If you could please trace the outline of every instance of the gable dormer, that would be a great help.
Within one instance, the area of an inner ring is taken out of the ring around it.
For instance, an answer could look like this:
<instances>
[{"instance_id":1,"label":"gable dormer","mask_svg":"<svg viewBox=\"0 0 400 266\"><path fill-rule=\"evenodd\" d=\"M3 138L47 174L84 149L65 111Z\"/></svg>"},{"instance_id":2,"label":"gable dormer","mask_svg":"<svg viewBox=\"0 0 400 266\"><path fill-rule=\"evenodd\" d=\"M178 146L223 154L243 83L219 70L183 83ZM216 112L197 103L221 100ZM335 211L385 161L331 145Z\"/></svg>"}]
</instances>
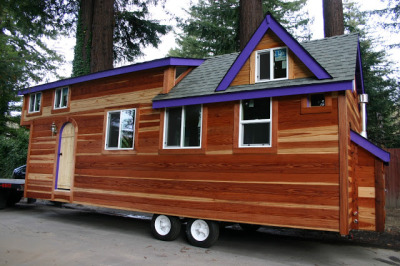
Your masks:
<instances>
[{"instance_id":1,"label":"gable dormer","mask_svg":"<svg viewBox=\"0 0 400 266\"><path fill-rule=\"evenodd\" d=\"M251 84L279 79L291 79L303 77L315 77L317 80L331 78L330 74L290 35L272 16L268 13L241 53L239 55L215 91L224 91L230 86Z\"/></svg>"},{"instance_id":2,"label":"gable dormer","mask_svg":"<svg viewBox=\"0 0 400 266\"><path fill-rule=\"evenodd\" d=\"M307 67L286 45L272 30L268 30L252 52L250 56L246 61L237 75L230 85L233 86L251 84L276 80L293 79L311 77L316 77Z\"/></svg>"}]
</instances>

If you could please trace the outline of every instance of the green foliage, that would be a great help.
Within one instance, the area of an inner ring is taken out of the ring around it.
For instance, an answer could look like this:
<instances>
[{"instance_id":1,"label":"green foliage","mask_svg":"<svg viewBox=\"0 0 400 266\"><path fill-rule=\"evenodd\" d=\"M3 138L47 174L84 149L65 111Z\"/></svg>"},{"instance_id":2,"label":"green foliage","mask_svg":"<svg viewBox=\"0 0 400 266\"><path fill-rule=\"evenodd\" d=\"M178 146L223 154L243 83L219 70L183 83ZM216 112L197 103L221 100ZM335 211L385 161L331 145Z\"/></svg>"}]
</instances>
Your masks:
<instances>
[{"instance_id":1,"label":"green foliage","mask_svg":"<svg viewBox=\"0 0 400 266\"><path fill-rule=\"evenodd\" d=\"M148 19L149 14L148 5L153 4L163 3L164 0L115 0L114 3L115 16L114 14L113 55L114 61L119 62L126 61L131 62L136 58L142 55L141 48L151 45L157 48L161 41L160 36L165 34L170 30L170 26L162 25L157 21ZM73 67L73 71L72 76L79 76L91 73L90 66L92 41L92 36L88 36L89 43L85 43L85 34L91 34L90 30L84 29L81 19L82 14L79 12L77 24L76 43L74 54ZM86 59L83 58L82 50L85 50L87 55ZM78 10L80 1L76 1L77 6Z\"/></svg>"},{"instance_id":2,"label":"green foliage","mask_svg":"<svg viewBox=\"0 0 400 266\"><path fill-rule=\"evenodd\" d=\"M386 8L385 8L381 10L375 10L368 13L371 15L377 15L380 17L379 20L378 25L382 26L385 29L391 30L397 34L400 29L400 2L397 0L381 0L381 1L386 3ZM395 47L399 48L400 47L400 43L398 40L394 43L392 43L391 47Z\"/></svg>"},{"instance_id":3,"label":"green foliage","mask_svg":"<svg viewBox=\"0 0 400 266\"><path fill-rule=\"evenodd\" d=\"M9 133L5 135L0 135L0 178L10 178L14 169L19 166L26 164L27 153L28 147L29 137L29 133L26 129L22 128L10 128Z\"/></svg>"},{"instance_id":4,"label":"green foliage","mask_svg":"<svg viewBox=\"0 0 400 266\"><path fill-rule=\"evenodd\" d=\"M179 48L169 50L169 56L202 58L206 57L235 52L239 50L239 0L216 1L210 0L200 0L198 4L192 7L187 11L190 16L187 20L178 19L178 25L184 33L179 35L177 42ZM305 0L288 1L278 0L272 1L263 1L263 12L270 11L277 20L284 25L291 33L299 33L305 38L309 40L310 36L306 34L307 29L308 17L307 13L301 12L301 8L306 4Z\"/></svg>"},{"instance_id":5,"label":"green foliage","mask_svg":"<svg viewBox=\"0 0 400 266\"><path fill-rule=\"evenodd\" d=\"M400 130L399 97L400 92L398 78L396 75L394 64L387 59L387 52L383 49L377 49L378 41L369 36L370 29L368 27L366 21L369 13L360 12L358 6L351 2L346 1L344 4L344 11L345 27L348 32L358 32L360 36L360 43L362 58L364 84L366 92L369 96L369 103L367 107L368 127L367 125L368 138L377 144L388 147L400 147Z\"/></svg>"}]
</instances>

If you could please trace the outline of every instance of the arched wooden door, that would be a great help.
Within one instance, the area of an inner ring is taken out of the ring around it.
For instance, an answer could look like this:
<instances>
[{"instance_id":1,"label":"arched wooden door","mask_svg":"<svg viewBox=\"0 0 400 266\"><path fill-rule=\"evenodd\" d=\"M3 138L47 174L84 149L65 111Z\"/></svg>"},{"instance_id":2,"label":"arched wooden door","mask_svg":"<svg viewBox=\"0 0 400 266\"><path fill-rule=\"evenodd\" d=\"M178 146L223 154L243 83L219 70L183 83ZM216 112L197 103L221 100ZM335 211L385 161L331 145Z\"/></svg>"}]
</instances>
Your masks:
<instances>
[{"instance_id":1,"label":"arched wooden door","mask_svg":"<svg viewBox=\"0 0 400 266\"><path fill-rule=\"evenodd\" d=\"M74 174L74 158L75 136L75 129L72 123L68 123L61 129L60 136L60 140L59 147L57 171L55 189L64 190L70 190L71 188L72 179Z\"/></svg>"}]
</instances>

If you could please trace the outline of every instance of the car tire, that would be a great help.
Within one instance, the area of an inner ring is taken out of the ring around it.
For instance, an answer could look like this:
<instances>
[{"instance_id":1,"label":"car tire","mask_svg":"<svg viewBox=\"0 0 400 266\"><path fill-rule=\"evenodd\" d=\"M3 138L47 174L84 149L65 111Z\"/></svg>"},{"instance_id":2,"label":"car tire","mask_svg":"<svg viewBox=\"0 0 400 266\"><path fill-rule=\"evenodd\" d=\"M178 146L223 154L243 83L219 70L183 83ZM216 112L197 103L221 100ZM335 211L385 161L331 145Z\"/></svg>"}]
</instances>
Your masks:
<instances>
[{"instance_id":1,"label":"car tire","mask_svg":"<svg viewBox=\"0 0 400 266\"><path fill-rule=\"evenodd\" d=\"M216 222L207 220L197 219L190 219L187 224L186 231L187 240L191 245L204 248L207 248L211 246L218 240L219 236L219 226Z\"/></svg>"},{"instance_id":2,"label":"car tire","mask_svg":"<svg viewBox=\"0 0 400 266\"><path fill-rule=\"evenodd\" d=\"M157 239L165 241L170 241L174 240L179 236L181 229L181 222L179 218L174 216L169 216L157 214L154 214L152 218L151 225L151 229L153 236Z\"/></svg>"}]
</instances>

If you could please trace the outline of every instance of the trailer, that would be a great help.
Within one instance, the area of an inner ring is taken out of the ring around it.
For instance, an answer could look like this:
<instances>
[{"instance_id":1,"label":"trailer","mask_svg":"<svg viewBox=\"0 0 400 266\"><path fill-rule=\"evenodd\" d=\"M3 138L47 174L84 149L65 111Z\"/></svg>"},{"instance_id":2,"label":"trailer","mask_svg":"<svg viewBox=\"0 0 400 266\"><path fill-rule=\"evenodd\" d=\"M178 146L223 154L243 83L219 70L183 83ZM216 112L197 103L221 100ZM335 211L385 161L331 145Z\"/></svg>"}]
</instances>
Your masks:
<instances>
[{"instance_id":1,"label":"trailer","mask_svg":"<svg viewBox=\"0 0 400 266\"><path fill-rule=\"evenodd\" d=\"M390 154L367 139L365 110L368 99L364 89L359 41L356 34L346 35L299 43L268 13L242 52L202 59L182 58L165 58L31 87L21 92L24 98L21 125L30 128L30 137L25 188L25 197L153 213L152 230L157 239L173 240L180 234L182 221L186 222L186 234L190 244L207 248L217 240L220 222L297 228L330 231L347 236L351 230L384 231L384 165L390 161Z\"/></svg>"}]
</instances>

